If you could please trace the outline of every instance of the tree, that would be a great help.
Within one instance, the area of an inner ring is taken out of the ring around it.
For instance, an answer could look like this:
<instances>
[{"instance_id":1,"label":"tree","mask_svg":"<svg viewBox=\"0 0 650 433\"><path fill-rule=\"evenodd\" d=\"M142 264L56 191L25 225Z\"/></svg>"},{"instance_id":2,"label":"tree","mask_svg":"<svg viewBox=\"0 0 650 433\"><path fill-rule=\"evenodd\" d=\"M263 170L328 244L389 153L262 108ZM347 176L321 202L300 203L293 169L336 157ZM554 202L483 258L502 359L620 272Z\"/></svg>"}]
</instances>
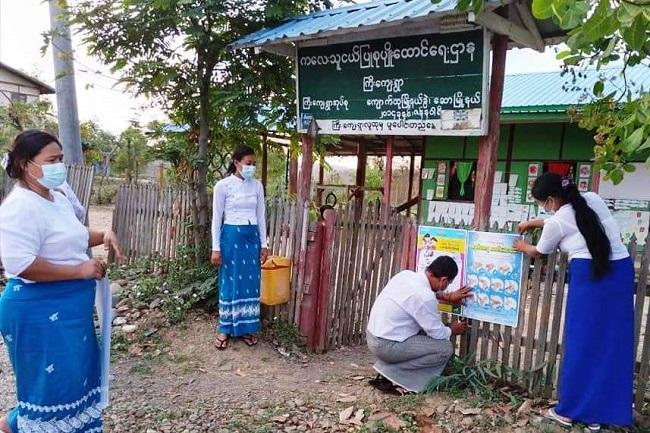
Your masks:
<instances>
[{"instance_id":1,"label":"tree","mask_svg":"<svg viewBox=\"0 0 650 433\"><path fill-rule=\"evenodd\" d=\"M197 254L208 233L208 175L213 151L218 150L222 154L235 143L250 142L265 126L258 118L264 110L269 123L288 124L284 119L295 119L291 61L266 54L255 54L252 50L232 52L227 46L244 35L277 23L285 17L306 12L310 7L331 6L328 1L310 2L306 0L95 0L81 2L71 10L73 22L78 25L91 55L95 55L121 73L123 82L140 94L148 95L165 108L174 123L189 126L185 143L192 150L185 155L192 170L190 185L195 193L194 208L194 237Z\"/></svg>"},{"instance_id":2,"label":"tree","mask_svg":"<svg viewBox=\"0 0 650 433\"><path fill-rule=\"evenodd\" d=\"M566 43L568 48L557 55L558 59L563 60L569 79L579 76L584 68L593 67L600 68L611 63L622 64L622 74L625 78L626 67L645 64L650 75L650 0L532 0L532 11L535 17L541 20L551 19L569 34ZM603 76L589 91L592 96L592 102L571 112L582 128L595 131L594 156L596 169L604 169L607 178L616 184L621 182L626 172L634 171L634 166L629 162L640 155L646 156L650 146L650 95L647 89L632 89L632 83L625 79L625 88L618 92L604 93L606 76ZM485 8L486 0L460 0L459 8L479 13ZM645 163L650 164L650 156Z\"/></svg>"},{"instance_id":3,"label":"tree","mask_svg":"<svg viewBox=\"0 0 650 433\"><path fill-rule=\"evenodd\" d=\"M115 169L119 172L126 174L126 180L129 184L134 181L137 183L139 174L147 162L151 161L151 155L149 147L147 145L147 139L139 129L132 126L121 133L119 138L118 149L116 156Z\"/></svg>"},{"instance_id":4,"label":"tree","mask_svg":"<svg viewBox=\"0 0 650 433\"><path fill-rule=\"evenodd\" d=\"M98 163L106 163L106 155L112 155L115 151L118 144L115 136L109 132L104 130L94 121L87 121L80 124L80 130L85 163L91 165Z\"/></svg>"},{"instance_id":5,"label":"tree","mask_svg":"<svg viewBox=\"0 0 650 433\"><path fill-rule=\"evenodd\" d=\"M51 113L52 107L48 101L39 100L34 102L28 102L12 101L6 106L0 107L0 142L4 145L9 145L14 136L23 130L33 128L48 130L56 135L58 130L54 115Z\"/></svg>"}]
</instances>

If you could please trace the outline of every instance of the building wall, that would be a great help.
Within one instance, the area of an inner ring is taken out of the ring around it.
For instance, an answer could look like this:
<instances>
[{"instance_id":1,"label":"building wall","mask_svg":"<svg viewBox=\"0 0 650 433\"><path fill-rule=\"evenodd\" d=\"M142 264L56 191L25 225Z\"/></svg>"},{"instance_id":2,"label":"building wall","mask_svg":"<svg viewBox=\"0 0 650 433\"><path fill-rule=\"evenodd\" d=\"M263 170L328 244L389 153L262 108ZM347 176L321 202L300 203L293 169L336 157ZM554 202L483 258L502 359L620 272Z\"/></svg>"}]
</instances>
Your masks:
<instances>
[{"instance_id":1,"label":"building wall","mask_svg":"<svg viewBox=\"0 0 650 433\"><path fill-rule=\"evenodd\" d=\"M25 102L34 102L38 100L40 95L39 89L37 88L31 83L23 78L3 69L0 69L0 106L7 106L12 100L21 100Z\"/></svg>"}]
</instances>

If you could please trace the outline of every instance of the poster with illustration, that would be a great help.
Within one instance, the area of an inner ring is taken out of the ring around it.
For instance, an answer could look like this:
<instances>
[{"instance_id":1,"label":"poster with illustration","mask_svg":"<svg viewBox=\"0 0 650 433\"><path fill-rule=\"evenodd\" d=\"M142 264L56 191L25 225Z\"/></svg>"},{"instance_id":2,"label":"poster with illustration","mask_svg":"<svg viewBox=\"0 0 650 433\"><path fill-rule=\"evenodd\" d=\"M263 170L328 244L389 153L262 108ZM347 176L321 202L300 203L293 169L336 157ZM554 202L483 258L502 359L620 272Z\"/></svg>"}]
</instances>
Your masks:
<instances>
[{"instance_id":1,"label":"poster with illustration","mask_svg":"<svg viewBox=\"0 0 650 433\"><path fill-rule=\"evenodd\" d=\"M448 287L445 292L452 292L464 286L466 243L467 231L456 229L425 226L420 226L418 231L417 254L417 267L418 271L422 272L438 257L444 255L452 257L456 262L459 269L459 273L456 279ZM440 303L440 311L456 314L460 314L461 310L460 306L453 306L449 304Z\"/></svg>"},{"instance_id":2,"label":"poster with illustration","mask_svg":"<svg viewBox=\"0 0 650 433\"><path fill-rule=\"evenodd\" d=\"M467 239L466 285L473 289L474 296L468 300L462 311L462 315L468 318L516 327L518 323L521 288L521 276L523 264L523 254L514 250L513 245L516 240L521 239L519 235L496 233L468 231Z\"/></svg>"}]
</instances>

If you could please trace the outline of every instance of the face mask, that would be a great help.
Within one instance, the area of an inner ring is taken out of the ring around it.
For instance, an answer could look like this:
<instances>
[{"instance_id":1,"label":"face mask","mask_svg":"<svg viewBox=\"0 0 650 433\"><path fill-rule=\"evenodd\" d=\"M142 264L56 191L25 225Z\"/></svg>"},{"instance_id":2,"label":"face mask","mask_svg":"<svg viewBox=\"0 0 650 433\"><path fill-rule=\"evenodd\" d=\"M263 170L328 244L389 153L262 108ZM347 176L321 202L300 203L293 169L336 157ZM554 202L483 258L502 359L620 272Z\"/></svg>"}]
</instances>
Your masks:
<instances>
[{"instance_id":1,"label":"face mask","mask_svg":"<svg viewBox=\"0 0 650 433\"><path fill-rule=\"evenodd\" d=\"M36 180L43 186L48 189L53 189L59 187L66 181L67 175L67 170L65 164L61 162L61 163L50 164L40 165L44 176Z\"/></svg>"},{"instance_id":2,"label":"face mask","mask_svg":"<svg viewBox=\"0 0 650 433\"><path fill-rule=\"evenodd\" d=\"M241 169L241 174L244 179L248 180L254 178L256 169L256 167L252 165L243 165Z\"/></svg>"}]
</instances>

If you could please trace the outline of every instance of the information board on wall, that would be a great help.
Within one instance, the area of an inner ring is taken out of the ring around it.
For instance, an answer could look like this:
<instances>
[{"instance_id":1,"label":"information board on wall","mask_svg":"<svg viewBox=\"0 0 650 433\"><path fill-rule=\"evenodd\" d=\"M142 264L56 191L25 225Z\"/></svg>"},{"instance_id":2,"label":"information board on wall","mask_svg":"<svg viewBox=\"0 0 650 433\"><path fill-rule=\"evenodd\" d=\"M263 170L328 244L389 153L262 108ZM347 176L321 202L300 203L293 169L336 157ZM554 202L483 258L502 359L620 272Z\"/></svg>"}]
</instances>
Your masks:
<instances>
[{"instance_id":1,"label":"information board on wall","mask_svg":"<svg viewBox=\"0 0 650 433\"><path fill-rule=\"evenodd\" d=\"M489 51L489 39L485 30L470 31L378 39L360 42L299 48L297 58L298 80L298 130L305 133L312 120L316 121L321 133L356 135L374 134L385 135L485 135L487 127L487 90Z\"/></svg>"},{"instance_id":2,"label":"information board on wall","mask_svg":"<svg viewBox=\"0 0 650 433\"><path fill-rule=\"evenodd\" d=\"M459 266L459 275L445 292L452 292L464 286L471 287L474 295L462 306L440 303L440 310L470 318L515 327L518 323L522 280L523 254L514 249L512 244L522 236L511 234L483 232L425 226L419 226L417 268L421 272L438 257L445 255L452 257Z\"/></svg>"}]
</instances>

